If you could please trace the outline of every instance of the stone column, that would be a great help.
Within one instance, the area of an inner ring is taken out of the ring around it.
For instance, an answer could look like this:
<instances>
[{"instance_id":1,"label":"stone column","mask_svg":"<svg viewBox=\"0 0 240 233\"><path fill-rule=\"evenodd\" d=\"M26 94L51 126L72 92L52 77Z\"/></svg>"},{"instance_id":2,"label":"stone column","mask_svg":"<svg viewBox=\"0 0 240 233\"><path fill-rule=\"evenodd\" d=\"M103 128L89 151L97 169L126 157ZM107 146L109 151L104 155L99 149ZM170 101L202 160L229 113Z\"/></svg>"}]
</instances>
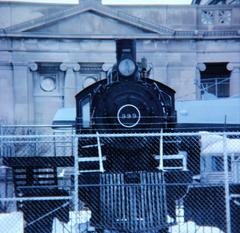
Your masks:
<instances>
[{"instance_id":1,"label":"stone column","mask_svg":"<svg viewBox=\"0 0 240 233\"><path fill-rule=\"evenodd\" d=\"M195 80L196 90L196 99L199 100L201 99L201 72L205 71L206 69L206 65L203 63L198 63L196 67L196 76Z\"/></svg>"},{"instance_id":2,"label":"stone column","mask_svg":"<svg viewBox=\"0 0 240 233\"><path fill-rule=\"evenodd\" d=\"M78 72L80 69L80 65L76 63L62 63L60 66L60 70L65 72L64 92L64 107L74 107L75 105L76 84L76 78L74 72Z\"/></svg>"},{"instance_id":3,"label":"stone column","mask_svg":"<svg viewBox=\"0 0 240 233\"><path fill-rule=\"evenodd\" d=\"M9 62L0 62L0 85L1 89L0 94L0 124L13 124L14 122L14 98L13 81L13 77L12 64Z\"/></svg>"},{"instance_id":4,"label":"stone column","mask_svg":"<svg viewBox=\"0 0 240 233\"><path fill-rule=\"evenodd\" d=\"M29 117L28 111L29 113L28 103L29 99L28 84L28 65L25 63L21 63L17 62L19 63L13 63L13 75L14 101L15 122L15 123L20 124L27 124L29 121L28 117Z\"/></svg>"},{"instance_id":5,"label":"stone column","mask_svg":"<svg viewBox=\"0 0 240 233\"><path fill-rule=\"evenodd\" d=\"M240 63L228 63L227 68L230 72L231 70L230 81L230 96L240 96Z\"/></svg>"},{"instance_id":6,"label":"stone column","mask_svg":"<svg viewBox=\"0 0 240 233\"><path fill-rule=\"evenodd\" d=\"M36 106L34 106L33 92L34 82L35 78L36 80L36 72L38 69L38 64L34 62L32 62L28 64L29 72L28 83L28 87L29 103L28 101L29 107L29 123L33 124L35 121L36 120L34 116L35 116L34 111L34 107L38 107Z\"/></svg>"},{"instance_id":7,"label":"stone column","mask_svg":"<svg viewBox=\"0 0 240 233\"><path fill-rule=\"evenodd\" d=\"M13 78L14 100L14 107L15 119L15 123L20 124L31 124L34 122L33 119L33 82L33 75L29 72L35 72L39 66L35 63L13 63Z\"/></svg>"}]
</instances>

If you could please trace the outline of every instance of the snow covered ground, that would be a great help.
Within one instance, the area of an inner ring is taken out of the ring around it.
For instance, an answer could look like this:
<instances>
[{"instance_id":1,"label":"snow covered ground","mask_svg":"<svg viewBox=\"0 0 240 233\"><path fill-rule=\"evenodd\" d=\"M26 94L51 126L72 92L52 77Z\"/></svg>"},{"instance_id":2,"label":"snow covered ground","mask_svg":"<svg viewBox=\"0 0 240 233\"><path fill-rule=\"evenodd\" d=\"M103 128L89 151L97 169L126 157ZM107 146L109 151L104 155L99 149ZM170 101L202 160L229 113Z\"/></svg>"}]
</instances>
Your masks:
<instances>
[{"instance_id":1,"label":"snow covered ground","mask_svg":"<svg viewBox=\"0 0 240 233\"><path fill-rule=\"evenodd\" d=\"M90 210L82 210L78 212L74 212L72 211L70 212L69 221L68 223L64 223L60 222L57 218L54 218L53 224L53 228L52 233L64 233L69 232L73 233L86 232L90 226L88 225L90 224L91 212ZM80 232L79 230L80 228Z\"/></svg>"},{"instance_id":2,"label":"snow covered ground","mask_svg":"<svg viewBox=\"0 0 240 233\"><path fill-rule=\"evenodd\" d=\"M52 233L64 233L69 232L73 233L86 232L87 228L89 231L89 222L91 217L91 213L88 209L84 211L79 211L78 213L74 212L70 212L70 221L66 224L61 222L56 218L54 219L53 224L53 228ZM0 233L24 233L24 223L23 214L20 212L12 212L14 213L0 214ZM219 229L215 227L205 226L199 226L195 223L191 221L185 222L178 218L179 223L170 227L169 230L170 233L225 233Z\"/></svg>"},{"instance_id":3,"label":"snow covered ground","mask_svg":"<svg viewBox=\"0 0 240 233\"><path fill-rule=\"evenodd\" d=\"M66 224L65 224L61 222L56 218L54 220L53 225L53 229L52 233L64 233L68 232L75 233L79 233L79 229L81 230L80 232L85 232L91 229L89 229L90 225L91 211L81 211L76 214L75 212L70 212L70 221ZM174 225L169 228L169 233L221 233L225 233L219 229L215 227L207 226L200 226L196 225L196 223L191 221L185 222L184 222L183 218L177 218L178 224ZM173 220L168 215L168 219L171 223Z\"/></svg>"},{"instance_id":4,"label":"snow covered ground","mask_svg":"<svg viewBox=\"0 0 240 233\"><path fill-rule=\"evenodd\" d=\"M189 222L179 223L176 225L172 226L169 230L170 233L204 233L225 233L219 229L215 227L205 226L200 226L196 225L196 223L191 221L187 221Z\"/></svg>"},{"instance_id":5,"label":"snow covered ground","mask_svg":"<svg viewBox=\"0 0 240 233\"><path fill-rule=\"evenodd\" d=\"M0 233L24 233L24 224L23 213L21 212L13 212L11 213L0 213Z\"/></svg>"}]
</instances>

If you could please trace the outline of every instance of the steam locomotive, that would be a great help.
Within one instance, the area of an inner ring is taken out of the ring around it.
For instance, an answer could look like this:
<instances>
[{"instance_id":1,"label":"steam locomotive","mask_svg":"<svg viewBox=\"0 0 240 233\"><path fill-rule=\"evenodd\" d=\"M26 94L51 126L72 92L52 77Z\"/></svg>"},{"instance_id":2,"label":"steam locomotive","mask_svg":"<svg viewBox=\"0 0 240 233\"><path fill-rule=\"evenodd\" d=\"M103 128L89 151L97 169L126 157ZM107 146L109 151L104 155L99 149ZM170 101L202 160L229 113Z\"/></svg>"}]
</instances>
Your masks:
<instances>
[{"instance_id":1,"label":"steam locomotive","mask_svg":"<svg viewBox=\"0 0 240 233\"><path fill-rule=\"evenodd\" d=\"M76 95L77 109L77 128L79 132L83 130L107 132L118 132L155 131L161 129L167 129L174 128L176 121L176 115L174 103L174 97L175 91L169 87L163 84L149 78L150 70L147 65L147 61L143 58L139 65L136 61L136 48L135 41L127 40L119 40L117 43L117 63L108 73L107 80L103 80L92 85Z\"/></svg>"},{"instance_id":2,"label":"steam locomotive","mask_svg":"<svg viewBox=\"0 0 240 233\"><path fill-rule=\"evenodd\" d=\"M167 233L169 226L168 217L175 218L176 201L182 198L187 190L187 184L193 179L189 171L183 170L162 171L158 168L159 162L154 155L159 155L159 140L153 137L144 137L144 133L150 132L173 131L177 128L174 96L176 91L163 84L149 78L150 69L145 58L138 64L136 60L136 49L135 42L131 40L116 40L117 50L117 63L109 71L106 79L100 81L88 87L76 95L76 131L79 135L78 147L79 157L79 199L91 210L92 216L91 221L97 232L108 230L115 233ZM68 222L71 204L68 200L69 191L58 187L58 167L72 167L74 163L73 157L67 156L53 157L37 155L33 157L7 157L3 158L3 164L12 167L16 197L39 197L60 196L65 198L60 200L56 199L45 201L39 200L27 202L17 201L17 209L23 211L26 224L25 229L26 233L38 232L51 233L53 218L57 217L64 222ZM191 147L191 137L182 137L180 146L172 136L168 142L167 138L163 141L168 150L162 153L176 155L180 149L187 150L191 156L188 160L188 169L195 174L199 174L199 150ZM186 215L192 217L196 196L200 197L198 191L193 190L193 194L189 196L193 201L185 202L189 209ZM142 133L143 137L131 137L124 133ZM202 209L199 216L197 212L196 221L202 222ZM215 224L215 214L213 218L208 225ZM102 167L99 166L100 154L102 155ZM103 136L113 132L112 137ZM206 192L201 195L206 199ZM216 194L210 190L212 197ZM216 225L220 225L217 221Z\"/></svg>"},{"instance_id":3,"label":"steam locomotive","mask_svg":"<svg viewBox=\"0 0 240 233\"><path fill-rule=\"evenodd\" d=\"M90 137L80 137L78 144L81 161L80 165L80 199L92 210L92 223L96 228L98 232L102 232L106 229L116 232L167 232L168 227L167 218L170 209L174 210L174 203L183 193L185 188L178 188L177 193L173 187L167 190L172 193L170 200L166 198L165 178L169 183L172 177L183 177L182 181L188 179L188 175L181 171L165 174L157 169L158 162L153 155L159 153L159 147L154 147L155 139L146 137L137 138L121 137L101 138L102 149L101 153L105 155L102 170L98 171L98 159L94 165L93 161L99 149L99 139ZM176 123L176 113L174 103L175 90L161 83L149 78L150 70L144 57L140 63L136 63L136 46L134 40L116 40L117 62L108 73L107 79L93 84L76 95L76 108L77 112L76 123L76 130L78 134L99 133L143 133L147 132L172 131ZM174 143L167 146L173 154L177 153L177 148Z\"/></svg>"}]
</instances>

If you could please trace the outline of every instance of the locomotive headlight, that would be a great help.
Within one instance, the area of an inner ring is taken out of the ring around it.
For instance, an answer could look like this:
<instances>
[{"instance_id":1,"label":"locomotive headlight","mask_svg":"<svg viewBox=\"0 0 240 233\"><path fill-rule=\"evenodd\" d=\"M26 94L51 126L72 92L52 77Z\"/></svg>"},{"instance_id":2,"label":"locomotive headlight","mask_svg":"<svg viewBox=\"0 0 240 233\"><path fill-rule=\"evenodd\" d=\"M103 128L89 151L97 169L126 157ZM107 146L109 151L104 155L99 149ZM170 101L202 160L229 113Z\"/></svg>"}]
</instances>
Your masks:
<instances>
[{"instance_id":1,"label":"locomotive headlight","mask_svg":"<svg viewBox=\"0 0 240 233\"><path fill-rule=\"evenodd\" d=\"M132 75L134 73L136 69L136 65L135 65L134 61L128 58L125 59L121 60L123 61L120 61L118 68L118 69L121 74L122 75L127 77Z\"/></svg>"}]
</instances>

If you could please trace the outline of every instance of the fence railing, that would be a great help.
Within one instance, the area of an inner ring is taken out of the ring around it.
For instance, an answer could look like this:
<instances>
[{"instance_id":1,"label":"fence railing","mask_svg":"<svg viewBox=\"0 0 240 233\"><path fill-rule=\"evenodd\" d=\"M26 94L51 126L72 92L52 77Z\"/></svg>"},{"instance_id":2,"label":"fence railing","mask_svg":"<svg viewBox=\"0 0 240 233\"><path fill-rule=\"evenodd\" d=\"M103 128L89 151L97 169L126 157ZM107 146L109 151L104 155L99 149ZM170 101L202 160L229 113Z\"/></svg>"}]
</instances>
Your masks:
<instances>
[{"instance_id":1,"label":"fence railing","mask_svg":"<svg viewBox=\"0 0 240 233\"><path fill-rule=\"evenodd\" d=\"M0 169L0 232L18 233L27 232L35 233L96 232L102 232L106 230L114 232L197 232L239 232L240 196L240 136L239 132L151 133L107 134L83 134L77 135L67 132L63 133L41 134L1 134L1 155L2 165Z\"/></svg>"}]
</instances>

